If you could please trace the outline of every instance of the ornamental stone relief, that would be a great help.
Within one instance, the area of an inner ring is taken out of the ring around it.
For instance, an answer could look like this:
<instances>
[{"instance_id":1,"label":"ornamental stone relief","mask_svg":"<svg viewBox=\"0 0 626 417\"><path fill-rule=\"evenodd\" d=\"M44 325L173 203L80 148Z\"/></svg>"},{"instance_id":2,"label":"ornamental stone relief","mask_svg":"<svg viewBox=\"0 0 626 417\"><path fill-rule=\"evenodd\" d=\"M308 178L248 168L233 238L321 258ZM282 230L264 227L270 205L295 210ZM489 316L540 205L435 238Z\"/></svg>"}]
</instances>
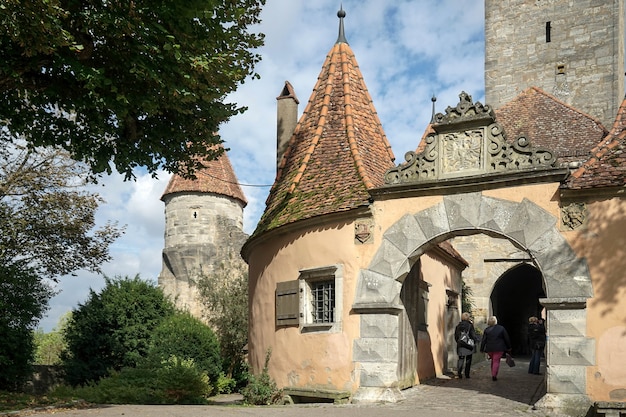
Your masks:
<instances>
[{"instance_id":1,"label":"ornamental stone relief","mask_svg":"<svg viewBox=\"0 0 626 417\"><path fill-rule=\"evenodd\" d=\"M481 168L483 134L482 130L472 130L470 131L449 133L443 136L443 143L444 155L442 167L444 173L449 173L465 171L473 171Z\"/></svg>"},{"instance_id":2,"label":"ornamental stone relief","mask_svg":"<svg viewBox=\"0 0 626 417\"><path fill-rule=\"evenodd\" d=\"M584 225L587 217L587 212L585 203L572 203L568 205L561 208L561 225L563 230L574 230L579 228Z\"/></svg>"},{"instance_id":3,"label":"ornamental stone relief","mask_svg":"<svg viewBox=\"0 0 626 417\"><path fill-rule=\"evenodd\" d=\"M410 151L405 154L405 162L387 171L385 175L385 183L389 185L406 183L432 181L443 179L485 175L510 171L532 170L540 167L548 168L554 166L556 158L551 151L533 147L524 136L509 142L502 127L495 119L495 114L490 106L478 102L474 103L471 96L462 91L459 102L455 107L448 107L445 114L437 113L431 128L435 131L427 136L421 153Z\"/></svg>"}]
</instances>

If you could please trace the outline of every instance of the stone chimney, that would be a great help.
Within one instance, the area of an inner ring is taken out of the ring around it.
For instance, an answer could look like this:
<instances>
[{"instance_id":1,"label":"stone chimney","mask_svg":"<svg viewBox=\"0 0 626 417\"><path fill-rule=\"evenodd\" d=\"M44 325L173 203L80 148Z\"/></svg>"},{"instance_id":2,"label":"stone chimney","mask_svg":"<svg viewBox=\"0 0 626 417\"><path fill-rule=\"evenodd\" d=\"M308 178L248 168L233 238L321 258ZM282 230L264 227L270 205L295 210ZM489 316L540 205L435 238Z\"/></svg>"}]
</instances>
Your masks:
<instances>
[{"instance_id":1,"label":"stone chimney","mask_svg":"<svg viewBox=\"0 0 626 417\"><path fill-rule=\"evenodd\" d=\"M299 102L289 81L285 81L285 84L280 94L277 98L277 145L276 166L278 168L289 141L295 129L297 122L298 106Z\"/></svg>"}]
</instances>

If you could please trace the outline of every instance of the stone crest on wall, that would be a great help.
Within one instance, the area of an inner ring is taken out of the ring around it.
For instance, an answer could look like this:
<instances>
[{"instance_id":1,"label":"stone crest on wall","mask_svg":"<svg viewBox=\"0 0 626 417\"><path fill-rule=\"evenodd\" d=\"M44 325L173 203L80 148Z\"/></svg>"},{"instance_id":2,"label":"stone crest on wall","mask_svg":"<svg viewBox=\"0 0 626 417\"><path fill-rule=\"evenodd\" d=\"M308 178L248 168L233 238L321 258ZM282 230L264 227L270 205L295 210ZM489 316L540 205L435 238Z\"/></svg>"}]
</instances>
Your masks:
<instances>
[{"instance_id":1,"label":"stone crest on wall","mask_svg":"<svg viewBox=\"0 0 626 417\"><path fill-rule=\"evenodd\" d=\"M582 203L572 203L561 208L561 222L562 230L574 230L579 228L585 224L587 216L586 204Z\"/></svg>"},{"instance_id":2,"label":"stone crest on wall","mask_svg":"<svg viewBox=\"0 0 626 417\"><path fill-rule=\"evenodd\" d=\"M355 222L355 231L354 229L355 237L355 244L359 244L372 243L373 239L373 233L374 225L372 219L360 219Z\"/></svg>"},{"instance_id":3,"label":"stone crest on wall","mask_svg":"<svg viewBox=\"0 0 626 417\"><path fill-rule=\"evenodd\" d=\"M478 102L474 103L471 96L464 92L459 95L459 103L454 107L448 107L445 114L439 113L435 115L432 126L432 132L426 137L420 153L411 151L406 153L405 162L387 171L385 175L385 183L389 185L416 182L422 182L470 176L479 176L510 171L532 170L537 168L554 166L556 158L552 151L533 147L525 137L520 137L510 142L506 140L505 132L495 118L495 114L491 107Z\"/></svg>"}]
</instances>

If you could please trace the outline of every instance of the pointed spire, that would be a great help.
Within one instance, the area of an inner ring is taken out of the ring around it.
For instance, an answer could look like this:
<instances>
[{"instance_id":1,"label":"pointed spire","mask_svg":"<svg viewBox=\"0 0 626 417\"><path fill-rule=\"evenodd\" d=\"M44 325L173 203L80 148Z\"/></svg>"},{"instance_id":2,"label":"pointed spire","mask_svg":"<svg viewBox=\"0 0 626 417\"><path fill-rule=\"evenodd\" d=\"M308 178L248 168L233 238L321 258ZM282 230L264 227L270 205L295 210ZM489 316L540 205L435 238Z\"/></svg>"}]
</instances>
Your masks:
<instances>
[{"instance_id":1,"label":"pointed spire","mask_svg":"<svg viewBox=\"0 0 626 417\"><path fill-rule=\"evenodd\" d=\"M320 216L363 209L369 206L371 197L369 190L383 186L385 172L394 166L394 156L351 47L342 39L343 31L340 27L340 36L327 55L308 103L283 154L274 184L266 201L266 207L254 233L255 236L284 225ZM342 18L341 9L338 17Z\"/></svg>"},{"instance_id":2,"label":"pointed spire","mask_svg":"<svg viewBox=\"0 0 626 417\"><path fill-rule=\"evenodd\" d=\"M347 13L343 10L343 6L341 4L340 10L336 13L340 20L338 38L336 43L344 43L348 44L348 43L345 36L343 20Z\"/></svg>"},{"instance_id":3,"label":"pointed spire","mask_svg":"<svg viewBox=\"0 0 626 417\"><path fill-rule=\"evenodd\" d=\"M437 99L434 93L433 94L432 98L431 96L432 107L432 111L430 123L433 124L435 123L435 113L436 115L435 108L435 104Z\"/></svg>"}]
</instances>

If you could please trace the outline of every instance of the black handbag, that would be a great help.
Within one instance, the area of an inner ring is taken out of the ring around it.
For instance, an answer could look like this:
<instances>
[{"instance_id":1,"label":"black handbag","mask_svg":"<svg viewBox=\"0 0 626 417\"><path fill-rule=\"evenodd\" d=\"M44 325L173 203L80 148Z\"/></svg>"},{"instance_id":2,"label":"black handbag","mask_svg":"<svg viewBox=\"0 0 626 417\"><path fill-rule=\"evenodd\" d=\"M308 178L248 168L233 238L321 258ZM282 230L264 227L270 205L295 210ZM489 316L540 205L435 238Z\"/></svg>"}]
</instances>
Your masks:
<instances>
[{"instance_id":1,"label":"black handbag","mask_svg":"<svg viewBox=\"0 0 626 417\"><path fill-rule=\"evenodd\" d=\"M459 338L459 342L463 345L469 349L474 349L475 345L475 340L470 337L469 331L461 331Z\"/></svg>"},{"instance_id":2,"label":"black handbag","mask_svg":"<svg viewBox=\"0 0 626 417\"><path fill-rule=\"evenodd\" d=\"M512 356L508 353L506 353L506 362L509 367L514 367L516 365L514 360Z\"/></svg>"}]
</instances>

